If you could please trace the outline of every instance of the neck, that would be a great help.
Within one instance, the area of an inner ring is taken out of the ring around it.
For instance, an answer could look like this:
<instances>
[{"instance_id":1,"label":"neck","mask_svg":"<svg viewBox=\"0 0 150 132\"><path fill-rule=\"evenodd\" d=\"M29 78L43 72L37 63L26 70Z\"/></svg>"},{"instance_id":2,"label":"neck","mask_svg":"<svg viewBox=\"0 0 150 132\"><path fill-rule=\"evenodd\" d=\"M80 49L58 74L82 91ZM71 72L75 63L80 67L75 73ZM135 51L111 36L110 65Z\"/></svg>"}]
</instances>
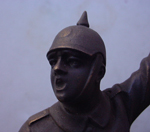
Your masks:
<instances>
[{"instance_id":1,"label":"neck","mask_svg":"<svg viewBox=\"0 0 150 132\"><path fill-rule=\"evenodd\" d=\"M95 93L90 96L91 97L87 96L89 97L82 99L84 98L80 98L79 100L72 102L67 103L61 102L62 107L64 107L66 111L72 114L86 114L93 110L100 102L101 98L100 100L101 96L101 92L98 88L98 90L94 92Z\"/></svg>"}]
</instances>

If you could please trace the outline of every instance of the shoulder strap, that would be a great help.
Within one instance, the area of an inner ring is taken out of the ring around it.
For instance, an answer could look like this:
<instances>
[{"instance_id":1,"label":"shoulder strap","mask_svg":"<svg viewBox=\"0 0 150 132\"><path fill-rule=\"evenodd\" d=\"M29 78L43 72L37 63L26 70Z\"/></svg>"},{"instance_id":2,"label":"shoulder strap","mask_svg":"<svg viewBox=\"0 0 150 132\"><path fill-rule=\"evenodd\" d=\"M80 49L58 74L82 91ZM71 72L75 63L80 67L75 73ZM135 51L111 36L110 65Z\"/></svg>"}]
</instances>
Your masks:
<instances>
[{"instance_id":1,"label":"shoulder strap","mask_svg":"<svg viewBox=\"0 0 150 132\"><path fill-rule=\"evenodd\" d=\"M48 111L49 108L46 109L32 116L28 119L28 123L30 124L28 124L29 126L33 123L49 115L49 109Z\"/></svg>"}]
</instances>

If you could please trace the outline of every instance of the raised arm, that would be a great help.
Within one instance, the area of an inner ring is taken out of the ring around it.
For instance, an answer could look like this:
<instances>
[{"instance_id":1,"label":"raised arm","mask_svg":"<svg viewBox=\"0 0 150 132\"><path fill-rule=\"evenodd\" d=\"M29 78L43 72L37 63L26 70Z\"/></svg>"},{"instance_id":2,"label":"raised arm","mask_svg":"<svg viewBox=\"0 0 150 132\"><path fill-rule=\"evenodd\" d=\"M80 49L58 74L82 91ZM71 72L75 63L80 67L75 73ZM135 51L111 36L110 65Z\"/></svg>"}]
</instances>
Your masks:
<instances>
[{"instance_id":1,"label":"raised arm","mask_svg":"<svg viewBox=\"0 0 150 132\"><path fill-rule=\"evenodd\" d=\"M137 117L150 103L150 53L147 57L142 60L140 66L139 70L138 70L131 75L126 81L120 84L119 83L119 88L120 86L122 92L124 92L123 97L127 110L129 121L131 125L132 123Z\"/></svg>"}]
</instances>

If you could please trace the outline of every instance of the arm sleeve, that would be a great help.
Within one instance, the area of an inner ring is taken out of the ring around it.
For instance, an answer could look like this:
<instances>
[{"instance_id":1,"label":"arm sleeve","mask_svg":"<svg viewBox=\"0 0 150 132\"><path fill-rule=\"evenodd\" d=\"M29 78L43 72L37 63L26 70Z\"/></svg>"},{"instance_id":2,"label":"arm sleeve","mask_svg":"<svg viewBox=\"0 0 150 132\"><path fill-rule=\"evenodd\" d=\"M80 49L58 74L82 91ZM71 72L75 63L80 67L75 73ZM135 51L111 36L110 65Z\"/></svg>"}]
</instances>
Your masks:
<instances>
[{"instance_id":1,"label":"arm sleeve","mask_svg":"<svg viewBox=\"0 0 150 132\"><path fill-rule=\"evenodd\" d=\"M148 56L141 61L140 68L135 72L124 82L118 85L125 94L126 95L122 97L124 101L127 111L130 124L132 124L132 123L137 117L150 103L150 53Z\"/></svg>"}]
</instances>

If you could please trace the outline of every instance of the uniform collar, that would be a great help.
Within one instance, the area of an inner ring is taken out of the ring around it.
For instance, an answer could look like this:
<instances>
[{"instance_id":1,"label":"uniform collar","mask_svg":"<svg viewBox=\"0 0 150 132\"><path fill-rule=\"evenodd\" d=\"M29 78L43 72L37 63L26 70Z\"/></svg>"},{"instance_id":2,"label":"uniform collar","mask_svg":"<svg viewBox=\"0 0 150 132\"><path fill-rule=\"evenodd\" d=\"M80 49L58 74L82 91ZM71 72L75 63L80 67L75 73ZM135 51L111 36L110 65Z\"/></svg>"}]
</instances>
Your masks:
<instances>
[{"instance_id":1,"label":"uniform collar","mask_svg":"<svg viewBox=\"0 0 150 132\"><path fill-rule=\"evenodd\" d=\"M74 115L67 112L60 104L60 102L58 102L51 107L50 108L50 113L52 117L58 126L62 128L62 130L72 132L76 132L78 129L78 132L83 132L84 128L85 130L86 124L87 124L89 119L100 127L103 128L108 124L110 118L111 112L110 103L108 97L102 93L102 97L100 102L101 102L92 112L87 115Z\"/></svg>"}]
</instances>

